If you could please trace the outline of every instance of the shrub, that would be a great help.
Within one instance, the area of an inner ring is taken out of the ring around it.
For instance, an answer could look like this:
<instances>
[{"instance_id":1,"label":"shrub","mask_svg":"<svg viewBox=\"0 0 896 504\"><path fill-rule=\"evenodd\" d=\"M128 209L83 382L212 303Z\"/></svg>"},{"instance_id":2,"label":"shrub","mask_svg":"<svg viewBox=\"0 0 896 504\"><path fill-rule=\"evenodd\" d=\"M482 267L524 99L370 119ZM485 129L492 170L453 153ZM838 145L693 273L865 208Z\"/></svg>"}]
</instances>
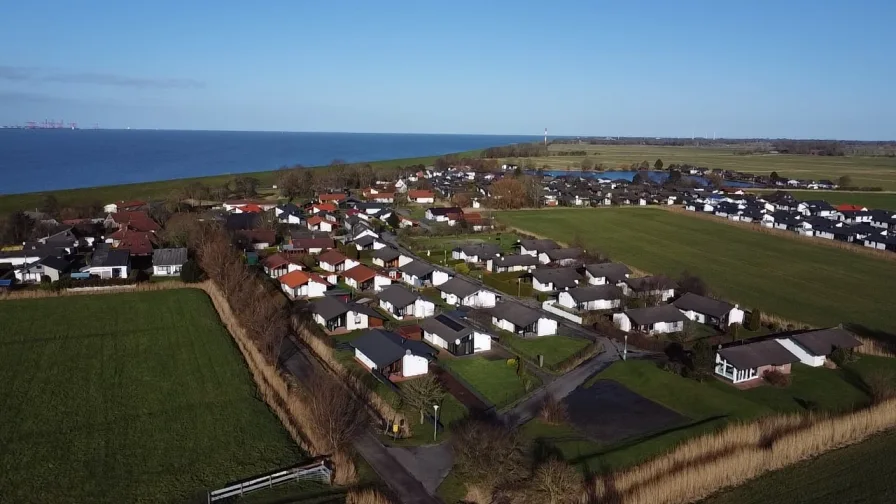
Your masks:
<instances>
[{"instance_id":1,"label":"shrub","mask_svg":"<svg viewBox=\"0 0 896 504\"><path fill-rule=\"evenodd\" d=\"M685 373L685 369L681 362L674 361L666 361L659 366L662 370L676 375L683 376Z\"/></svg>"},{"instance_id":2,"label":"shrub","mask_svg":"<svg viewBox=\"0 0 896 504\"><path fill-rule=\"evenodd\" d=\"M837 348L831 355L831 361L835 363L839 367L843 367L848 364L856 361L858 357L853 349Z\"/></svg>"},{"instance_id":3,"label":"shrub","mask_svg":"<svg viewBox=\"0 0 896 504\"><path fill-rule=\"evenodd\" d=\"M470 269L468 265L465 263L460 263L456 265L455 264L454 269L457 273L462 275L466 275L470 273Z\"/></svg>"},{"instance_id":4,"label":"shrub","mask_svg":"<svg viewBox=\"0 0 896 504\"><path fill-rule=\"evenodd\" d=\"M756 331L760 329L761 317L761 311L757 308L751 311L749 322L748 320L748 326L747 326L750 331Z\"/></svg>"},{"instance_id":5,"label":"shrub","mask_svg":"<svg viewBox=\"0 0 896 504\"><path fill-rule=\"evenodd\" d=\"M880 369L871 372L863 378L869 393L876 404L887 400L896 397L896 376L890 371Z\"/></svg>"},{"instance_id":6,"label":"shrub","mask_svg":"<svg viewBox=\"0 0 896 504\"><path fill-rule=\"evenodd\" d=\"M183 264L180 274L181 280L186 283L195 283L203 280L205 274L196 262L192 260L189 260Z\"/></svg>"},{"instance_id":7,"label":"shrub","mask_svg":"<svg viewBox=\"0 0 896 504\"><path fill-rule=\"evenodd\" d=\"M771 385L777 387L785 387L789 385L791 381L790 376L780 371L775 369L776 370L770 370L763 372L762 378Z\"/></svg>"},{"instance_id":8,"label":"shrub","mask_svg":"<svg viewBox=\"0 0 896 504\"><path fill-rule=\"evenodd\" d=\"M564 403L556 399L552 394L548 394L542 403L539 411L539 415L542 421L546 423L555 425L564 423L568 417L566 407Z\"/></svg>"}]
</instances>

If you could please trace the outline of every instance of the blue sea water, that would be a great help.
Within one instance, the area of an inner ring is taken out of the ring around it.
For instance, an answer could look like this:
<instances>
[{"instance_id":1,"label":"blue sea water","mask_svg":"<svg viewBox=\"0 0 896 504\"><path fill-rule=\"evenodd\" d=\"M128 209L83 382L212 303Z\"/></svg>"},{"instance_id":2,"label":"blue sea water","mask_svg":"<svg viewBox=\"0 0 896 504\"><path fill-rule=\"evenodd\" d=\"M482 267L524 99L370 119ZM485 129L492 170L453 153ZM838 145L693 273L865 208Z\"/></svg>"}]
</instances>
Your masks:
<instances>
[{"instance_id":1,"label":"blue sea water","mask_svg":"<svg viewBox=\"0 0 896 504\"><path fill-rule=\"evenodd\" d=\"M272 170L285 165L302 164L308 166L325 165L335 159L356 162L437 155L514 143L537 141L538 136L333 133L186 131L135 130L26 130L0 129L0 195L49 190L144 182L181 178Z\"/></svg>"}]
</instances>

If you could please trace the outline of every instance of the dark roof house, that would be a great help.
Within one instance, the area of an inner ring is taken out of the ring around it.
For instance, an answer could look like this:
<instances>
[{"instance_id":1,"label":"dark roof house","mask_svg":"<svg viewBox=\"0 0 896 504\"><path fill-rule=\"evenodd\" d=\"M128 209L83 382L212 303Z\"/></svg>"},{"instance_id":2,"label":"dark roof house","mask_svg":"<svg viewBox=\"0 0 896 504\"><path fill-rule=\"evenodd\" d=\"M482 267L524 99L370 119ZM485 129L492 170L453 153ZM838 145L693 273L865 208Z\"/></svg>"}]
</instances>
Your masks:
<instances>
[{"instance_id":1,"label":"dark roof house","mask_svg":"<svg viewBox=\"0 0 896 504\"><path fill-rule=\"evenodd\" d=\"M732 310L735 306L726 302L692 293L686 293L672 303L678 309L686 311L691 311L711 316L717 318L721 318Z\"/></svg>"},{"instance_id":2,"label":"dark roof house","mask_svg":"<svg viewBox=\"0 0 896 504\"><path fill-rule=\"evenodd\" d=\"M436 352L433 348L423 342L406 339L393 332L377 329L370 329L365 331L350 344L374 363L379 368L384 368L410 354L429 359L433 358Z\"/></svg>"}]
</instances>

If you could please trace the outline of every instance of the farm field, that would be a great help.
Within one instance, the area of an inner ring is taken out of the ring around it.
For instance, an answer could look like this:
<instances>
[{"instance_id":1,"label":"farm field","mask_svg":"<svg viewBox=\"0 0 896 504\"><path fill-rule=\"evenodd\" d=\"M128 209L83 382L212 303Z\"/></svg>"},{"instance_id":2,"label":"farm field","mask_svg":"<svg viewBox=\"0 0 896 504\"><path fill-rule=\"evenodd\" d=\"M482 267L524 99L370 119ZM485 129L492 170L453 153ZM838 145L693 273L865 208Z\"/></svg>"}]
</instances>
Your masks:
<instances>
[{"instance_id":1,"label":"farm field","mask_svg":"<svg viewBox=\"0 0 896 504\"><path fill-rule=\"evenodd\" d=\"M761 504L771 502L785 502L791 504L837 504L844 503L883 504L896 502L896 487L891 478L896 468L896 460L892 455L896 447L896 432L890 432L870 439L858 444L843 448L774 472L704 500L700 504Z\"/></svg>"},{"instance_id":2,"label":"farm field","mask_svg":"<svg viewBox=\"0 0 896 504\"><path fill-rule=\"evenodd\" d=\"M548 147L552 152L585 150L595 164L603 163L616 170L621 163L627 165L647 160L652 167L656 159L662 159L665 166L684 163L712 168L727 169L756 174L768 174L776 170L781 177L809 179L830 179L836 181L840 176L849 175L857 186L880 186L887 190L896 190L896 158L880 157L835 157L792 155L735 155L735 148L710 148L665 146L552 144ZM538 168L548 165L548 169L571 169L581 162L584 156L550 156L532 158ZM524 162L526 158L521 158L519 162Z\"/></svg>"},{"instance_id":3,"label":"farm field","mask_svg":"<svg viewBox=\"0 0 896 504\"><path fill-rule=\"evenodd\" d=\"M846 204L851 204L864 206L870 209L877 209L896 210L896 193L862 192L828 191L790 191L797 200L823 200L833 205ZM772 191L758 191L762 193L774 192Z\"/></svg>"},{"instance_id":4,"label":"farm field","mask_svg":"<svg viewBox=\"0 0 896 504\"><path fill-rule=\"evenodd\" d=\"M221 323L208 297L197 289L0 301L0 348L0 493L4 501L22 503L65 503L176 502L205 501L205 490L303 461L301 452L260 397L238 349Z\"/></svg>"},{"instance_id":5,"label":"farm field","mask_svg":"<svg viewBox=\"0 0 896 504\"><path fill-rule=\"evenodd\" d=\"M889 315L892 305L889 293L896 282L896 262L858 254L849 251L756 232L750 230L648 207L587 210L566 210L503 212L498 215L500 221L511 226L568 243L579 235L588 244L613 259L655 274L662 273L676 278L686 270L703 278L714 292L726 299L790 319L820 326L833 326L839 323L860 325L864 328L896 334L896 322Z\"/></svg>"}]
</instances>

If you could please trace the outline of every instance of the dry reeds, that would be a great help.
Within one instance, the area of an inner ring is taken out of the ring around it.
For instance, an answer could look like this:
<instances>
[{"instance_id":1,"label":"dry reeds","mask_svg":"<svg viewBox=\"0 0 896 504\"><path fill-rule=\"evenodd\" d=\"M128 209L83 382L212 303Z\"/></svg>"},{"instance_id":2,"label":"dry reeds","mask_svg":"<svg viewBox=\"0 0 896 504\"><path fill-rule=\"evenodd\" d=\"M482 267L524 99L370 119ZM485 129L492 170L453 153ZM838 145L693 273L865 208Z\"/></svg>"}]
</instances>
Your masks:
<instances>
[{"instance_id":1,"label":"dry reeds","mask_svg":"<svg viewBox=\"0 0 896 504\"><path fill-rule=\"evenodd\" d=\"M557 425L565 422L568 416L567 408L563 402L557 400L552 394L548 394L545 398L539 410L539 418L545 423Z\"/></svg>"},{"instance_id":2,"label":"dry reeds","mask_svg":"<svg viewBox=\"0 0 896 504\"><path fill-rule=\"evenodd\" d=\"M194 286L178 280L172 280L161 282L146 282L128 285L123 285L98 288L94 287L71 290L71 289L56 290L42 289L34 289L16 290L0 293L0 301L4 300L25 299L34 299L58 297L64 297L80 295L90 295L107 294L127 292L144 292L186 288Z\"/></svg>"},{"instance_id":3,"label":"dry reeds","mask_svg":"<svg viewBox=\"0 0 896 504\"><path fill-rule=\"evenodd\" d=\"M767 472L779 469L838 448L859 442L873 435L896 427L896 400L890 400L846 415L831 417L801 416L793 415L767 418L753 423L732 425L718 432L697 438L682 444L669 453L636 467L596 479L583 498L607 503L630 504L673 504L694 502L727 487L736 486Z\"/></svg>"},{"instance_id":4,"label":"dry reeds","mask_svg":"<svg viewBox=\"0 0 896 504\"><path fill-rule=\"evenodd\" d=\"M352 488L346 495L345 504L395 504L395 501L385 495L378 490L370 488Z\"/></svg>"},{"instance_id":5,"label":"dry reeds","mask_svg":"<svg viewBox=\"0 0 896 504\"><path fill-rule=\"evenodd\" d=\"M867 355L892 358L896 357L896 353L893 349L893 346L870 338L860 336L856 336L858 340L863 344L855 349L859 353Z\"/></svg>"},{"instance_id":6,"label":"dry reeds","mask_svg":"<svg viewBox=\"0 0 896 504\"><path fill-rule=\"evenodd\" d=\"M411 422L407 422L403 414L362 382L358 377L343 366L335 357L329 342L316 335L304 322L293 318L293 328L300 341L313 351L317 357L349 386L352 392L369 404L376 414L382 419L405 425L410 430Z\"/></svg>"}]
</instances>

